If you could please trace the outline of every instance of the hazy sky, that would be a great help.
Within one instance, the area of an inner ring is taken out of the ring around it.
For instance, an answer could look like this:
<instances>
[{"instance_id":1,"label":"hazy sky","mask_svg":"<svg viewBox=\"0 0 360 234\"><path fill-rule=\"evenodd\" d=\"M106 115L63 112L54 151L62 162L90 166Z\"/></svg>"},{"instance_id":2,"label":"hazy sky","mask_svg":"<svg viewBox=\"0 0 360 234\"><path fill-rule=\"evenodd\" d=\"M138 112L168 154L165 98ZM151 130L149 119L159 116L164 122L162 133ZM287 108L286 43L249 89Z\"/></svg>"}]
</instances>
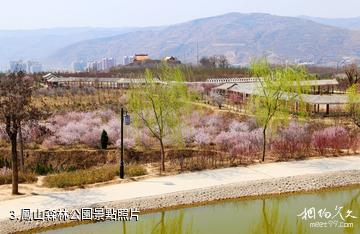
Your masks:
<instances>
[{"instance_id":1,"label":"hazy sky","mask_svg":"<svg viewBox=\"0 0 360 234\"><path fill-rule=\"evenodd\" d=\"M359 16L360 0L243 0L130 0L1 0L0 29L24 29L58 27L90 26L97 27L150 26L173 24L198 18L217 15L230 12L240 12L244 13L255 12L261 12L287 16L307 15L325 17L352 17Z\"/></svg>"}]
</instances>

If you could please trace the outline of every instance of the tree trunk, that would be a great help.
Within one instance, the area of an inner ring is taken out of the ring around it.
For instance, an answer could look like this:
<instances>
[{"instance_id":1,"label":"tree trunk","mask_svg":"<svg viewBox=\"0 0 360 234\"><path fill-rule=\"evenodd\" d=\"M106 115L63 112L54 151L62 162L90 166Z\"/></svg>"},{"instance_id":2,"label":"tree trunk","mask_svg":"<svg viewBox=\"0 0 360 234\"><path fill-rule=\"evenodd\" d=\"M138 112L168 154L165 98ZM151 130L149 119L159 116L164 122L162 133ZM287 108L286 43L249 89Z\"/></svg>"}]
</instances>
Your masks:
<instances>
[{"instance_id":1,"label":"tree trunk","mask_svg":"<svg viewBox=\"0 0 360 234\"><path fill-rule=\"evenodd\" d=\"M262 159L263 163L265 161L266 149L266 128L264 128L263 131L263 146Z\"/></svg>"},{"instance_id":2,"label":"tree trunk","mask_svg":"<svg viewBox=\"0 0 360 234\"><path fill-rule=\"evenodd\" d=\"M22 171L23 173L24 169L24 147L23 143L22 128L20 124L19 127L19 136L20 152L20 171Z\"/></svg>"},{"instance_id":3,"label":"tree trunk","mask_svg":"<svg viewBox=\"0 0 360 234\"><path fill-rule=\"evenodd\" d=\"M17 195L19 194L18 189L18 166L17 147L17 134L14 134L16 135L11 137L12 156L12 193L13 195Z\"/></svg>"},{"instance_id":4,"label":"tree trunk","mask_svg":"<svg viewBox=\"0 0 360 234\"><path fill-rule=\"evenodd\" d=\"M161 153L161 163L160 170L160 174L163 172L165 172L165 152L163 143L162 139L160 139Z\"/></svg>"}]
</instances>

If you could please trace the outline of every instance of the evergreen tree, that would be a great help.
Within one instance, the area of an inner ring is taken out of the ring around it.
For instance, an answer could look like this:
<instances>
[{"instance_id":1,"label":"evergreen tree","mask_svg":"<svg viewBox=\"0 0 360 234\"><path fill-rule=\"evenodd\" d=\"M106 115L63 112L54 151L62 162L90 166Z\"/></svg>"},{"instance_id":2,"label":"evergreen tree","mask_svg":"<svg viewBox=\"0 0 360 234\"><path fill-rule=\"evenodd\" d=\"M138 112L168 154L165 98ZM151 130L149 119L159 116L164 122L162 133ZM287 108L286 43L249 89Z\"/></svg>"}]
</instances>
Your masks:
<instances>
[{"instance_id":1,"label":"evergreen tree","mask_svg":"<svg viewBox=\"0 0 360 234\"><path fill-rule=\"evenodd\" d=\"M109 140L107 132L104 130L103 131L101 135L101 140L100 138L101 142L101 149L107 149L108 144Z\"/></svg>"}]
</instances>

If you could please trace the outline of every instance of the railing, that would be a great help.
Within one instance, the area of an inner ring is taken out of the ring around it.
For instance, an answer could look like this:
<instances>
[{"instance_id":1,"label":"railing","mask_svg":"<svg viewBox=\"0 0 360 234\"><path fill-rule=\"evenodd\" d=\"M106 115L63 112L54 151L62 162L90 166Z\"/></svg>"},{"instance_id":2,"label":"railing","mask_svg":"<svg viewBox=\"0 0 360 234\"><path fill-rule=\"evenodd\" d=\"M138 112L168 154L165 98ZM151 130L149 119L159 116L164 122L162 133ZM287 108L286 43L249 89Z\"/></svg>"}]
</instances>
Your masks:
<instances>
[{"instance_id":1,"label":"railing","mask_svg":"<svg viewBox=\"0 0 360 234\"><path fill-rule=\"evenodd\" d=\"M252 83L257 82L259 78L255 77L249 77L247 78L215 78L207 79L207 82L210 83Z\"/></svg>"}]
</instances>

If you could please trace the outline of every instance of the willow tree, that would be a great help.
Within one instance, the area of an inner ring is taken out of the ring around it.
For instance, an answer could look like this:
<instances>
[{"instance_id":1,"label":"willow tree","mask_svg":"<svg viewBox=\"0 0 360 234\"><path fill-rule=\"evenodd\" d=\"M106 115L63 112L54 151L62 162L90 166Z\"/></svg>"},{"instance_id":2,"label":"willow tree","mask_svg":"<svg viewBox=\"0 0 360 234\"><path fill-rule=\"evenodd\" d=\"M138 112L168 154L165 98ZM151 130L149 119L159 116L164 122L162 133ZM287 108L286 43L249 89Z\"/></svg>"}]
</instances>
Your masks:
<instances>
[{"instance_id":1,"label":"willow tree","mask_svg":"<svg viewBox=\"0 0 360 234\"><path fill-rule=\"evenodd\" d=\"M348 102L348 109L350 117L357 126L360 127L360 93L358 92L359 88L358 85L355 84L351 86L347 91L349 101Z\"/></svg>"},{"instance_id":2,"label":"willow tree","mask_svg":"<svg viewBox=\"0 0 360 234\"><path fill-rule=\"evenodd\" d=\"M253 91L252 99L249 103L251 111L255 114L257 121L262 128L263 141L262 154L262 161L265 161L267 142L267 132L269 127L279 121L287 121L292 111L300 113L303 108L302 93L305 92L308 87L304 82L310 77L302 67L288 67L290 66L282 67L272 68L265 59L261 60L258 60L252 63L251 67L251 71L254 77L257 77L258 80Z\"/></svg>"},{"instance_id":3,"label":"willow tree","mask_svg":"<svg viewBox=\"0 0 360 234\"><path fill-rule=\"evenodd\" d=\"M160 173L165 171L165 153L164 138L168 136L173 136L178 134L180 129L180 117L184 109L188 102L188 92L187 87L184 82L184 75L179 68L174 68L163 65L161 69L158 73L158 77L154 77L153 73L149 70L146 70L145 75L145 85L133 86L130 91L129 106L130 111L136 115L136 123L140 124L146 127L154 137L158 140L160 147L160 161L161 159Z\"/></svg>"}]
</instances>

